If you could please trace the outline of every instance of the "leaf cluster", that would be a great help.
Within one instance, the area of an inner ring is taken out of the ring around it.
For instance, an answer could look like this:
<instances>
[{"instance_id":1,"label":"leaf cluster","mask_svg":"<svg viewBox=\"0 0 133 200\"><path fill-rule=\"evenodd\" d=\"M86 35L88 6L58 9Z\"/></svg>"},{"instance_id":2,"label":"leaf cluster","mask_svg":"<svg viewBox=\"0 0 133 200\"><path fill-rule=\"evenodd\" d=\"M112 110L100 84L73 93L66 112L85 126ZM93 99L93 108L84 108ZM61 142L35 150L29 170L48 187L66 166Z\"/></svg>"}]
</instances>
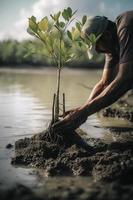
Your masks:
<instances>
[{"instance_id":1,"label":"leaf cluster","mask_svg":"<svg viewBox=\"0 0 133 200\"><path fill-rule=\"evenodd\" d=\"M41 41L42 41L45 46L45 50L46 54L50 56L58 67L60 63L60 65L62 66L66 63L77 57L77 55L73 52L72 51L74 45L76 45L81 48L86 48L86 49L92 45L98 40L100 36L97 37L93 34L82 37L82 28L86 22L87 18L86 14L82 17L81 21L76 21L75 25L70 29L69 30L69 26L75 19L75 15L77 11L78 10L74 11L69 7L61 11L60 11L54 14L50 14L49 18L46 16L39 21L38 22L35 16L31 16L29 19L29 25L27 30L29 34L37 38ZM69 39L69 44L65 41L68 41Z\"/></svg>"}]
</instances>

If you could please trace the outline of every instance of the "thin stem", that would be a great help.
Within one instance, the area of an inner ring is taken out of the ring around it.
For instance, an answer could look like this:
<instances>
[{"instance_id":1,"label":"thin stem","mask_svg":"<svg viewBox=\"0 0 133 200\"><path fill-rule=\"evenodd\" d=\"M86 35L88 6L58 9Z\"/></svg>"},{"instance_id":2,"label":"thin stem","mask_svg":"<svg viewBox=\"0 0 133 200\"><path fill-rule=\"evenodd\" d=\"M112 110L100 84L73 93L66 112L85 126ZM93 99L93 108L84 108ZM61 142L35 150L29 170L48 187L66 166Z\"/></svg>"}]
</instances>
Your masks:
<instances>
[{"instance_id":1,"label":"thin stem","mask_svg":"<svg viewBox=\"0 0 133 200\"><path fill-rule=\"evenodd\" d=\"M52 123L51 121L52 125L55 121L55 102L56 94L54 92L53 99L52 112Z\"/></svg>"},{"instance_id":2,"label":"thin stem","mask_svg":"<svg viewBox=\"0 0 133 200\"><path fill-rule=\"evenodd\" d=\"M65 93L63 93L63 118L65 115Z\"/></svg>"},{"instance_id":3,"label":"thin stem","mask_svg":"<svg viewBox=\"0 0 133 200\"><path fill-rule=\"evenodd\" d=\"M60 86L60 80L61 68L58 68L57 75L57 88L56 97L56 101L55 114L55 120L58 121L59 111L59 100Z\"/></svg>"},{"instance_id":4,"label":"thin stem","mask_svg":"<svg viewBox=\"0 0 133 200\"><path fill-rule=\"evenodd\" d=\"M62 35L60 32L59 47L60 45L59 54L59 61L58 65L57 78L57 86L56 101L55 116L55 120L57 120L58 122L59 116L59 102L60 88L60 82L61 72L62 62L61 51L61 47Z\"/></svg>"}]
</instances>

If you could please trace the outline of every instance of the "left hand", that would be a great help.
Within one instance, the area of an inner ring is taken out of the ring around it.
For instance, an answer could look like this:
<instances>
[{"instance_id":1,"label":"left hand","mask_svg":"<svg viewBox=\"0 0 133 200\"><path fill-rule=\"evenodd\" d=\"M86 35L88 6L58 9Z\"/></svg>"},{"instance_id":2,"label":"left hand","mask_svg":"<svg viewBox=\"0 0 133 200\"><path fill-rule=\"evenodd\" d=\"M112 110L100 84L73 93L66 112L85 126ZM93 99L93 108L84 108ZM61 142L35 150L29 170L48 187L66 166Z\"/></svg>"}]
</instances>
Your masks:
<instances>
[{"instance_id":1,"label":"left hand","mask_svg":"<svg viewBox=\"0 0 133 200\"><path fill-rule=\"evenodd\" d=\"M85 109L81 109L79 108L77 109L76 109L71 112L68 115L67 114L63 120L58 122L54 124L53 125L52 127L54 132L56 133L67 132L65 131L75 130L77 128L88 119L86 118L88 117Z\"/></svg>"}]
</instances>

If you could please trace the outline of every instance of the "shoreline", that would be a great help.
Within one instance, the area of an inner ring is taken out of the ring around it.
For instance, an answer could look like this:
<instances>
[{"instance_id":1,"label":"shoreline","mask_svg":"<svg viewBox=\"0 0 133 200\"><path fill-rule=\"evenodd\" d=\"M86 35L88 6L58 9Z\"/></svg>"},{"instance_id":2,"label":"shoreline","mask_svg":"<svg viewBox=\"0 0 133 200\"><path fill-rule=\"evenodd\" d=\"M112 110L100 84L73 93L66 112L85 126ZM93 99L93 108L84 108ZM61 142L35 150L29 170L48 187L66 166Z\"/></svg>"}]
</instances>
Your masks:
<instances>
[{"instance_id":1,"label":"shoreline","mask_svg":"<svg viewBox=\"0 0 133 200\"><path fill-rule=\"evenodd\" d=\"M14 147L10 149L6 149L6 144L1 147L2 164L4 167L4 162L6 160L5 167L9 166L8 170L12 172L16 172L17 176L15 177L17 182L12 184L11 186L6 189L0 189L1 197L2 200L8 199L15 200L19 199L24 200L27 198L28 200L32 199L41 200L51 200L54 198L61 200L71 199L82 200L92 199L99 200L112 200L112 195L114 200L130 200L133 194L133 190L132 187L133 183L132 166L132 158L130 162L130 158L133 152L133 129L124 129L120 127L109 127L105 129L106 135L110 134L114 139L114 143L110 144L103 145L103 140L99 139L93 138L93 130L88 130L92 132L89 140L87 141L92 145L94 149L102 149L93 156L94 159L93 162L95 166L93 170L93 176L106 179L106 175L111 176L117 175L120 176L119 171L120 173L122 169L124 173L123 180L116 179L110 182L110 181L103 180L102 182L98 180L94 181L89 177L85 177L81 176L77 177L70 176L64 177L59 176L53 177L44 177L44 170L38 170L30 168L26 168L22 166L18 166L12 167L12 171L10 167L10 162L11 158L14 153ZM27 69L22 71L18 70L15 72L11 69L8 72L7 68L5 73L27 73ZM8 138L9 142L14 145L14 141L24 137L22 135L18 138ZM28 69L28 73L39 73L43 75L42 70L36 71L36 69L33 71ZM77 149L73 147L72 151L68 151L73 157L76 153ZM88 164L85 167L90 167L92 162L90 156L90 161L87 161ZM64 69L68 74L71 74L71 69ZM72 69L76 73L81 73L81 70ZM81 169L84 167L84 161L79 164L81 164ZM44 70L46 74L50 68ZM7 174L7 181L11 179ZM56 73L56 69L54 70L51 69L53 73ZM111 118L115 120L115 114ZM97 127L97 130L101 130L101 127ZM104 146L108 146L108 148L104 150ZM36 185L30 185L33 181ZM0 188L2 188L2 181L0 184ZM81 150L81 155L85 154ZM26 185L29 181L30 186ZM102 127L102 131L104 131L104 126ZM80 157L79 159L77 162L80 162ZM130 168L131 170L125 171ZM11 194L13 195L11 199ZM25 137L29 137L28 135ZM22 175L22 179L20 178Z\"/></svg>"},{"instance_id":2,"label":"shoreline","mask_svg":"<svg viewBox=\"0 0 133 200\"><path fill-rule=\"evenodd\" d=\"M0 68L0 76L2 73L9 74L31 74L36 75L34 74L42 75L43 77L44 73L46 76L47 74L56 75L57 71L57 68L55 67L51 67L45 66L47 67L37 68L25 68L27 67L19 68L12 68L4 67ZM76 68L72 68L64 67L61 72L62 73L62 77L63 79L63 75L70 75L72 74L79 75L83 73L84 75L85 71L87 73L89 73L90 70L95 72L95 71L100 74L101 74L102 70L100 69L94 69L96 68L92 69L86 68L87 69L83 68L84 69ZM83 87L85 87L84 85Z\"/></svg>"},{"instance_id":3,"label":"shoreline","mask_svg":"<svg viewBox=\"0 0 133 200\"><path fill-rule=\"evenodd\" d=\"M48 66L50 65L43 66L35 65L37 66L31 65L22 65L19 67L13 65L9 66L11 65L4 66L6 65L1 65L0 68L0 72L4 72L2 71L6 72L11 71L9 72L14 71L23 72L28 71L26 72L31 71L37 71L35 72L39 71L37 72L48 70L52 71L52 70L56 71L57 69L57 67L55 66L50 66L52 65ZM102 69L102 67L97 68L93 67L82 67L82 64L81 67L76 66L76 64L73 64L73 66L65 66L64 65L63 70L80 71L96 70L101 71Z\"/></svg>"}]
</instances>

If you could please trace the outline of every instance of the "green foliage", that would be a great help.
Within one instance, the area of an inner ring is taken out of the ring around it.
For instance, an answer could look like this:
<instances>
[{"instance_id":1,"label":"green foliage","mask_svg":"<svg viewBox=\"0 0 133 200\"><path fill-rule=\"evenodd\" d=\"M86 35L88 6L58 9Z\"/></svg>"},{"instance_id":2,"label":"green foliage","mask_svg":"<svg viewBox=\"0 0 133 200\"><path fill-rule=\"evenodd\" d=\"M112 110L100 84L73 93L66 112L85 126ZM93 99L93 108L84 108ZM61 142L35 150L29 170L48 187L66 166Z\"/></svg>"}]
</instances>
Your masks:
<instances>
[{"instance_id":1,"label":"green foliage","mask_svg":"<svg viewBox=\"0 0 133 200\"><path fill-rule=\"evenodd\" d=\"M84 25L86 23L87 17L85 14L82 18L82 25Z\"/></svg>"},{"instance_id":2,"label":"green foliage","mask_svg":"<svg viewBox=\"0 0 133 200\"><path fill-rule=\"evenodd\" d=\"M67 21L69 21L73 15L72 10L69 6L66 10L65 8L64 11L62 13L63 18Z\"/></svg>"},{"instance_id":3,"label":"green foliage","mask_svg":"<svg viewBox=\"0 0 133 200\"><path fill-rule=\"evenodd\" d=\"M67 29L67 34L70 39L73 40L72 35L72 33L68 30Z\"/></svg>"},{"instance_id":4,"label":"green foliage","mask_svg":"<svg viewBox=\"0 0 133 200\"><path fill-rule=\"evenodd\" d=\"M54 14L51 14L49 18L46 15L44 18L37 22L36 17L32 16L29 19L29 25L26 31L32 36L36 39L29 41L24 41L20 42L11 40L0 42L0 64L20 64L43 65L50 65L50 63L54 64L58 67L60 58L61 56L61 64L62 66L69 63L73 61L76 62L78 59L78 63L83 61L88 62L88 59L86 51L88 47L90 47L99 39L100 35L97 37L93 34L89 35L91 36L86 35L82 38L82 28L86 21L88 17L83 16L80 21L76 21L75 25L71 28L69 28L70 23L75 19L74 16L77 11L73 11L69 6L68 8L58 12ZM100 56L94 57L95 61L98 61L103 59L102 55L98 55Z\"/></svg>"},{"instance_id":5,"label":"green foliage","mask_svg":"<svg viewBox=\"0 0 133 200\"><path fill-rule=\"evenodd\" d=\"M50 55L58 68L57 86L56 97L56 103L54 103L55 107L54 106L55 113L54 110L52 116L53 120L51 121L58 121L59 117L59 107L60 101L59 103L60 83L60 76L61 70L65 63L69 62L77 57L77 56L74 51L73 53L72 50L73 46L77 46L77 44L81 47L86 45L90 46L90 43L95 42L93 41L97 39L93 36L84 38L81 38L81 34L82 26L85 24L87 17L83 15L82 22L76 23L76 26L71 28L71 30L68 30L68 27L75 18L73 17L74 15L77 11L73 12L71 8L69 6L68 8L58 12L53 15L51 13L50 17L50 20L46 15L41 21L37 22L35 17L33 15L30 19L29 17L29 22L28 33L29 33L33 36L37 37L44 45L47 52L46 55ZM66 43L67 39L70 39L69 44L69 46L67 42ZM52 24L52 26L49 25Z\"/></svg>"},{"instance_id":6,"label":"green foliage","mask_svg":"<svg viewBox=\"0 0 133 200\"><path fill-rule=\"evenodd\" d=\"M87 50L88 46L90 48L97 40L98 38L93 34L89 35L91 36L86 35L83 37L81 37L82 28L85 23L87 19L87 17L85 14L82 18L80 23L80 21L76 21L75 26L72 27L70 31L69 26L74 19L75 19L74 16L77 11L78 10L74 11L69 7L65 9L62 12L60 11L54 14L50 14L50 15L49 19L46 15L41 21L37 22L35 17L33 15L29 20L29 26L27 30L29 34L36 37L41 41L42 41L45 47L45 51L46 55L50 55L53 59L53 60L58 67L62 65L62 66L69 61L70 62L71 60L76 58L78 56L74 53L77 51L72 51L74 47ZM69 45L67 44L66 40L69 40Z\"/></svg>"},{"instance_id":7,"label":"green foliage","mask_svg":"<svg viewBox=\"0 0 133 200\"><path fill-rule=\"evenodd\" d=\"M37 32L38 26L36 22L36 19L33 15L30 19L29 17L29 27L32 31L36 33Z\"/></svg>"},{"instance_id":8,"label":"green foliage","mask_svg":"<svg viewBox=\"0 0 133 200\"><path fill-rule=\"evenodd\" d=\"M45 17L38 23L38 29L39 27L40 31L44 31L44 32L48 30L48 19L49 18Z\"/></svg>"}]
</instances>

